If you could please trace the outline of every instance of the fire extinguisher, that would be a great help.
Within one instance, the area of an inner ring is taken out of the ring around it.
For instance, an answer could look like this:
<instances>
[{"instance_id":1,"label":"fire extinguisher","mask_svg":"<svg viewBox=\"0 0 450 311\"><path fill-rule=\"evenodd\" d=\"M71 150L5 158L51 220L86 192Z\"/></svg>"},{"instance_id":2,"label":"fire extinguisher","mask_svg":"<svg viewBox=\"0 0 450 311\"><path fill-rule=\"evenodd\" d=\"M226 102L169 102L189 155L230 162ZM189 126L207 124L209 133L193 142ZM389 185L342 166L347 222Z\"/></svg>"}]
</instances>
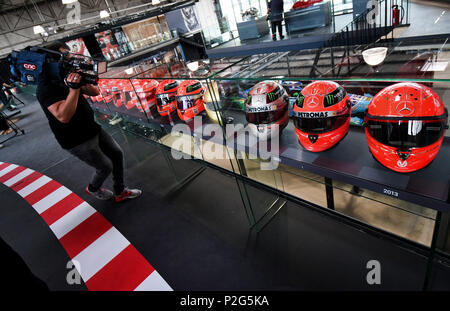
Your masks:
<instances>
[{"instance_id":1,"label":"fire extinguisher","mask_svg":"<svg viewBox=\"0 0 450 311\"><path fill-rule=\"evenodd\" d=\"M399 25L403 19L404 15L404 11L403 7L396 4L392 6L392 25L395 26ZM401 10L401 14L400 13L400 8ZM401 16L400 18L400 14Z\"/></svg>"}]
</instances>

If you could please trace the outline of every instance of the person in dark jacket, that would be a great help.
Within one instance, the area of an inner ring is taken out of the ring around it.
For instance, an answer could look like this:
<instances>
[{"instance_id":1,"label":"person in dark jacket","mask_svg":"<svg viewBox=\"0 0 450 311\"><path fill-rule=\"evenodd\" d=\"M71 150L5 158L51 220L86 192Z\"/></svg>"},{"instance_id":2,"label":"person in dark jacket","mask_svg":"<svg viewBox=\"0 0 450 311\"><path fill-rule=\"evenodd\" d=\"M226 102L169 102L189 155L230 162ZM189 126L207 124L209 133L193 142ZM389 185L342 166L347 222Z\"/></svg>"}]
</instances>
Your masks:
<instances>
[{"instance_id":1,"label":"person in dark jacket","mask_svg":"<svg viewBox=\"0 0 450 311\"><path fill-rule=\"evenodd\" d=\"M126 199L131 199L139 197L143 191L136 189L130 189L124 185L124 158L123 151L117 143L95 120L93 111L83 95L96 96L100 95L98 87L91 84L80 86L81 76L78 72L70 72L64 80L56 83L50 79L41 79L36 90L36 96L49 122L50 128L61 147L96 170L85 192L102 200L107 200L115 197L115 202L121 202ZM55 41L45 48L63 53L70 59L70 49L65 42ZM101 187L112 171L114 186L114 193L108 189Z\"/></svg>"},{"instance_id":2,"label":"person in dark jacket","mask_svg":"<svg viewBox=\"0 0 450 311\"><path fill-rule=\"evenodd\" d=\"M270 21L271 23L272 34L272 38L275 42L276 40L276 29L278 29L278 33L281 41L284 37L282 33L282 29L283 11L284 11L283 6L283 0L271 0L269 4L269 8L268 12Z\"/></svg>"}]
</instances>

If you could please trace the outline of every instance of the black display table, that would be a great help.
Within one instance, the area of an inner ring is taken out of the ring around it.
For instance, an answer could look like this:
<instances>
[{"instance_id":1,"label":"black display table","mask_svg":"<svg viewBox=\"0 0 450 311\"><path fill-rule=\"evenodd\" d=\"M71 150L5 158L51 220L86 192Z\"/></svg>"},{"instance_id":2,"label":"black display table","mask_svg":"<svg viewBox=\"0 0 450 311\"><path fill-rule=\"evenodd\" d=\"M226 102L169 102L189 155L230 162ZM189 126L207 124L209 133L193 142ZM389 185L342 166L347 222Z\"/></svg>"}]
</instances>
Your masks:
<instances>
[{"instance_id":1,"label":"black display table","mask_svg":"<svg viewBox=\"0 0 450 311\"><path fill-rule=\"evenodd\" d=\"M309 152L300 145L296 135L292 119L282 133L279 144L280 154L273 154L271 158L283 164L317 174L321 176L380 193L436 210L445 212L450 211L449 195L450 167L450 144L445 140L438 155L430 165L416 172L404 174L392 171L377 162L370 153L363 128L351 126L348 135L331 149L318 153ZM235 138L233 142L228 142L228 146L247 153L253 153L258 149L258 142L253 139L243 138L246 133L241 131ZM246 124L244 113L239 111L230 111L226 113L234 118L234 123ZM215 136L211 138L220 143L222 138ZM262 156L259 154L252 154L256 156ZM254 142L250 147L249 142Z\"/></svg>"}]
</instances>

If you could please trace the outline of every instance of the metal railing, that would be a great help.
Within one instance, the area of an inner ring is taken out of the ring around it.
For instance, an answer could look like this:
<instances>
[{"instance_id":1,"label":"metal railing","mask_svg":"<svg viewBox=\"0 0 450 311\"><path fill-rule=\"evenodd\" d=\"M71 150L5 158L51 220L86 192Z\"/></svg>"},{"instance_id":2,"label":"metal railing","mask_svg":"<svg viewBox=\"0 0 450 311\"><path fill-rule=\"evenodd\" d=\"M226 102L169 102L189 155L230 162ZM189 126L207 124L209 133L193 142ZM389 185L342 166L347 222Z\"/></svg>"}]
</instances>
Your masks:
<instances>
[{"instance_id":1,"label":"metal railing","mask_svg":"<svg viewBox=\"0 0 450 311\"><path fill-rule=\"evenodd\" d=\"M360 13L357 17L328 39L318 51L312 68L309 76L313 77L317 70L317 63L322 53L326 50L330 49L331 64L334 69L334 55L333 50L337 48L344 49L344 54L342 57L341 62L347 57L350 67L350 50L354 50L356 47L367 46L375 44L379 39L384 37L388 41L394 39L394 28L397 27L407 25L409 21L409 0L378 0L377 7L370 7ZM398 6L399 10L399 14L398 23L393 20L393 6Z\"/></svg>"}]
</instances>

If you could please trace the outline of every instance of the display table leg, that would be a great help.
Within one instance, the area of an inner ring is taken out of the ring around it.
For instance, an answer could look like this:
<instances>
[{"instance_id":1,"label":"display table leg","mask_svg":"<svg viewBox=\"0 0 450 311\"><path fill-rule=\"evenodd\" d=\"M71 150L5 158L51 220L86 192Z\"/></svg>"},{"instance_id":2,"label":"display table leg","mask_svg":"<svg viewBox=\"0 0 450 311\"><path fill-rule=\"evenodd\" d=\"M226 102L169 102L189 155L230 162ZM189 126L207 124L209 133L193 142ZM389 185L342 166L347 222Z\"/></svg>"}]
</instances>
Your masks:
<instances>
[{"instance_id":1,"label":"display table leg","mask_svg":"<svg viewBox=\"0 0 450 311\"><path fill-rule=\"evenodd\" d=\"M432 271L435 252L436 248L436 244L438 237L439 233L439 229L441 221L442 213L441 211L438 211L436 217L435 223L430 251L428 259L427 267L423 288L423 290L426 291L429 289L429 285L430 283Z\"/></svg>"},{"instance_id":2,"label":"display table leg","mask_svg":"<svg viewBox=\"0 0 450 311\"><path fill-rule=\"evenodd\" d=\"M239 157L236 157L236 160L238 164L240 171L241 175L246 176L248 176L246 171L245 164L243 159Z\"/></svg>"},{"instance_id":3,"label":"display table leg","mask_svg":"<svg viewBox=\"0 0 450 311\"><path fill-rule=\"evenodd\" d=\"M361 189L359 187L355 186L353 186L351 191L349 192L354 195L358 195L358 197L361 193Z\"/></svg>"},{"instance_id":4,"label":"display table leg","mask_svg":"<svg viewBox=\"0 0 450 311\"><path fill-rule=\"evenodd\" d=\"M325 184L326 192L327 206L328 208L334 210L334 196L333 192L332 179L325 177Z\"/></svg>"}]
</instances>

